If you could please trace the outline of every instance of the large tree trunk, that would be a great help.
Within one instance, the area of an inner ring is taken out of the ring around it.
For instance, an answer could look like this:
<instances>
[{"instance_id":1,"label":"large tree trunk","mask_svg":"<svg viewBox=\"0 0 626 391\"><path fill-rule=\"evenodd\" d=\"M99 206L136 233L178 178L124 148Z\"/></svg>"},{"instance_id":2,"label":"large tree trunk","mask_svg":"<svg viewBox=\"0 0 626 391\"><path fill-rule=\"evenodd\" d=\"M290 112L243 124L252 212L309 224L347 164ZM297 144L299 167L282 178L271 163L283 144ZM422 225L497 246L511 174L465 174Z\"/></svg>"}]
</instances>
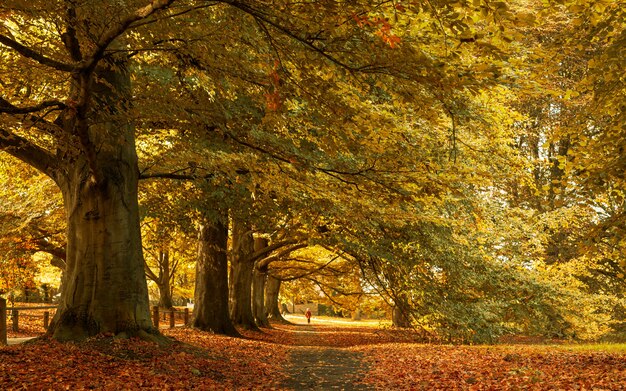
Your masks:
<instances>
[{"instance_id":1,"label":"large tree trunk","mask_svg":"<svg viewBox=\"0 0 626 391\"><path fill-rule=\"evenodd\" d=\"M279 306L279 296L280 288L282 281L268 274L265 289L265 301L264 305L266 316L268 320L277 321L283 323L288 323L286 319L282 315Z\"/></svg>"},{"instance_id":2,"label":"large tree trunk","mask_svg":"<svg viewBox=\"0 0 626 391\"><path fill-rule=\"evenodd\" d=\"M231 278L232 280L230 296L231 304L231 318L234 323L246 329L258 330L252 311L252 281L254 262L250 262L250 257L254 250L254 246L252 230L248 222L237 219L233 219L232 238L232 256L231 260L232 272Z\"/></svg>"},{"instance_id":3,"label":"large tree trunk","mask_svg":"<svg viewBox=\"0 0 626 391\"><path fill-rule=\"evenodd\" d=\"M256 261L253 273L252 296L252 304L253 314L257 325L261 327L271 327L269 321L266 316L264 306L264 300L265 286L267 275L267 267L258 267L259 263ZM268 240L264 238L254 238L254 252L258 251L268 246Z\"/></svg>"},{"instance_id":4,"label":"large tree trunk","mask_svg":"<svg viewBox=\"0 0 626 391\"><path fill-rule=\"evenodd\" d=\"M98 75L102 83L94 82L93 90L98 104L94 109L96 119L91 122L88 132L93 141L97 176L83 154L78 155L75 161L66 162L57 178L63 195L67 218L67 254L65 280L58 310L50 330L54 338L61 340L81 340L89 336L104 332L111 332L115 334L149 336L146 332L153 332L149 309L148 294L144 271L139 220L137 190L139 172L135 148L134 129L118 110L130 98L130 76L122 70L123 64L117 64L118 70L99 71Z\"/></svg>"},{"instance_id":5,"label":"large tree trunk","mask_svg":"<svg viewBox=\"0 0 626 391\"><path fill-rule=\"evenodd\" d=\"M271 327L268 319L266 313L264 306L264 295L267 276L267 269L259 270L255 266L253 274L253 312L257 325L261 327Z\"/></svg>"},{"instance_id":6,"label":"large tree trunk","mask_svg":"<svg viewBox=\"0 0 626 391\"><path fill-rule=\"evenodd\" d=\"M214 223L206 221L200 224L198 235L198 255L196 270L195 300L192 325L197 328L219 334L235 336L239 335L229 316L228 305L228 271L227 251L228 229L227 224L221 221ZM224 216L224 222L228 219Z\"/></svg>"}]
</instances>

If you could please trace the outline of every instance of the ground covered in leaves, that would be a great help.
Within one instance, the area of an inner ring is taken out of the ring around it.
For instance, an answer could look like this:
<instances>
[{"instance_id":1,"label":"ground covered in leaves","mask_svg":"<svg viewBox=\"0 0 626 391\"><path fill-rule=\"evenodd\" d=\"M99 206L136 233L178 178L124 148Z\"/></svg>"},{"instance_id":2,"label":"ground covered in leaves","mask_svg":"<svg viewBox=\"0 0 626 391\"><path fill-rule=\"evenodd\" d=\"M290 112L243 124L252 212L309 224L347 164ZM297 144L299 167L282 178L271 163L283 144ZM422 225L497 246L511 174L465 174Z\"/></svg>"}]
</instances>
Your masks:
<instances>
[{"instance_id":1,"label":"ground covered in leaves","mask_svg":"<svg viewBox=\"0 0 626 391\"><path fill-rule=\"evenodd\" d=\"M297 318L291 318L300 324L276 324L274 329L258 332L242 331L245 338L228 338L186 328L162 329L163 333L173 338L173 343L165 348L137 340L116 339L110 336L98 336L80 344L62 344L46 339L40 339L24 344L0 348L0 390L21 389L156 389L160 390L201 389L342 389L347 390L390 389L423 390L578 389L623 389L626 384L626 353L619 351L610 353L601 348L582 350L575 346L519 345L471 346L431 345L416 343L411 333L375 327L371 324L324 321L317 319L309 326Z\"/></svg>"}]
</instances>

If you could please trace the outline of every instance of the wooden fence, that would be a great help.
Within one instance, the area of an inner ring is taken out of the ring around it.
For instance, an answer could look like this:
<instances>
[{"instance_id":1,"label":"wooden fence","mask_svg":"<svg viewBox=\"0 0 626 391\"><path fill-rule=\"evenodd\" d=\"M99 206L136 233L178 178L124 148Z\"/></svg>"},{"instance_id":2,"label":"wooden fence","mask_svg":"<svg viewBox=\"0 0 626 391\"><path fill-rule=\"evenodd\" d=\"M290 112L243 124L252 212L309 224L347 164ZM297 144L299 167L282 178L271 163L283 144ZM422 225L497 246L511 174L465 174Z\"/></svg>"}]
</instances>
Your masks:
<instances>
[{"instance_id":1,"label":"wooden fence","mask_svg":"<svg viewBox=\"0 0 626 391\"><path fill-rule=\"evenodd\" d=\"M0 297L0 346L3 345L7 345L7 339L6 316L6 299Z\"/></svg>"},{"instance_id":2,"label":"wooden fence","mask_svg":"<svg viewBox=\"0 0 626 391\"><path fill-rule=\"evenodd\" d=\"M0 298L0 345L7 345L8 321L10 318L11 330L13 332L20 332L20 318L38 318L42 320L42 329L44 330L48 328L50 321L50 310L55 310L58 306L37 306L11 307L7 307L5 299ZM42 315L32 315L33 311L37 312L43 310Z\"/></svg>"},{"instance_id":3,"label":"wooden fence","mask_svg":"<svg viewBox=\"0 0 626 391\"><path fill-rule=\"evenodd\" d=\"M176 325L176 318L182 319L184 325L189 325L190 315L189 308L185 308L181 311L182 310L170 309L161 309L157 306L152 306L152 316L153 326L158 329L160 325L160 320L167 321L169 318L169 327L173 329Z\"/></svg>"},{"instance_id":4,"label":"wooden fence","mask_svg":"<svg viewBox=\"0 0 626 391\"><path fill-rule=\"evenodd\" d=\"M21 316L20 311L44 310L43 316L25 315L31 317L39 317L43 320L42 325L44 330L48 328L50 320L50 309L56 309L56 306L24 307L7 307L5 299L0 297L0 345L7 345L7 332L8 330L7 313L10 313L11 327L12 332L19 332L19 320ZM172 328L176 327L176 319L182 320L184 325L189 325L190 313L188 307L182 310L170 309L165 309L161 310L157 305L152 308L152 318L154 327L158 329L161 319L164 323L169 319L169 327Z\"/></svg>"}]
</instances>

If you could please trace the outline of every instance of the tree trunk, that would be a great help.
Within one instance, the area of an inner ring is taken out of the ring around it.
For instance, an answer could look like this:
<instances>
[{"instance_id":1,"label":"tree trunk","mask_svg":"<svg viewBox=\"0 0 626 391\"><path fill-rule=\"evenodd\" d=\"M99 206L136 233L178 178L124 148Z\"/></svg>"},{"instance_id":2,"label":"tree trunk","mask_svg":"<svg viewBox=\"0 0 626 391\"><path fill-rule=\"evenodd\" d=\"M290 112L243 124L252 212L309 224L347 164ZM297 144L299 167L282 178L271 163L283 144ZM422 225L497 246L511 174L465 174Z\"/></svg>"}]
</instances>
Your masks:
<instances>
[{"instance_id":1,"label":"tree trunk","mask_svg":"<svg viewBox=\"0 0 626 391\"><path fill-rule=\"evenodd\" d=\"M67 218L67 254L65 278L59 308L49 331L58 340L80 340L98 333L107 332L128 336L135 335L152 339L151 334L159 333L152 328L142 252L138 207L137 189L139 172L135 148L134 129L122 111L131 96L129 74L124 71L124 64L116 64L114 68L99 71L93 89L95 106L89 121L89 138L94 146L91 166L87 159L88 153L73 154L73 158L67 158L56 178L63 195ZM94 162L97 169L97 175L93 172Z\"/></svg>"},{"instance_id":2,"label":"tree trunk","mask_svg":"<svg viewBox=\"0 0 626 391\"><path fill-rule=\"evenodd\" d=\"M264 304L264 294L267 276L267 270L259 270L255 268L253 274L253 311L256 322L260 327L271 327L265 311Z\"/></svg>"},{"instance_id":3,"label":"tree trunk","mask_svg":"<svg viewBox=\"0 0 626 391\"><path fill-rule=\"evenodd\" d=\"M284 318L281 313L279 305L279 294L280 288L282 281L276 278L271 275L268 275L266 283L265 292L265 301L264 305L267 318L270 320L277 321L283 323L288 323Z\"/></svg>"},{"instance_id":4,"label":"tree trunk","mask_svg":"<svg viewBox=\"0 0 626 391\"><path fill-rule=\"evenodd\" d=\"M194 299L195 300L192 325L199 329L225 335L240 336L229 317L228 304L228 279L227 270L228 266L227 253L228 228L226 223L220 221L215 223L206 221L200 224L198 235L198 257L196 267L196 281ZM228 219L224 216L224 222Z\"/></svg>"},{"instance_id":5,"label":"tree trunk","mask_svg":"<svg viewBox=\"0 0 626 391\"><path fill-rule=\"evenodd\" d=\"M405 311L404 312L400 306L394 306L392 312L392 322L394 327L404 328L408 328L411 327L411 324L408 316Z\"/></svg>"},{"instance_id":6,"label":"tree trunk","mask_svg":"<svg viewBox=\"0 0 626 391\"><path fill-rule=\"evenodd\" d=\"M252 305L253 313L257 325L261 327L271 327L266 315L264 307L264 299L265 287L267 276L267 267L263 267L259 268L259 262L256 261L253 272L252 295ZM258 251L268 246L268 240L264 238L254 238L254 252Z\"/></svg>"},{"instance_id":7,"label":"tree trunk","mask_svg":"<svg viewBox=\"0 0 626 391\"><path fill-rule=\"evenodd\" d=\"M261 327L271 327L270 322L267 318L267 314L265 312L265 283L267 280L267 270L258 270L255 266L252 282L252 310L257 324Z\"/></svg>"},{"instance_id":8,"label":"tree trunk","mask_svg":"<svg viewBox=\"0 0 626 391\"><path fill-rule=\"evenodd\" d=\"M156 283L159 290L159 307L169 309L173 308L173 303L171 287L168 281L164 283Z\"/></svg>"},{"instance_id":9,"label":"tree trunk","mask_svg":"<svg viewBox=\"0 0 626 391\"><path fill-rule=\"evenodd\" d=\"M231 261L232 269L232 282L230 296L232 307L230 316L234 323L246 329L258 330L252 311L252 281L254 262L250 262L249 259L254 250L254 246L252 230L248 223L237 219L233 219L232 240L232 257Z\"/></svg>"},{"instance_id":10,"label":"tree trunk","mask_svg":"<svg viewBox=\"0 0 626 391\"><path fill-rule=\"evenodd\" d=\"M157 286L159 290L159 307L164 308L170 309L173 307L172 292L170 281L171 281L171 275L169 253L168 251L159 251L159 269L160 271L158 277Z\"/></svg>"}]
</instances>

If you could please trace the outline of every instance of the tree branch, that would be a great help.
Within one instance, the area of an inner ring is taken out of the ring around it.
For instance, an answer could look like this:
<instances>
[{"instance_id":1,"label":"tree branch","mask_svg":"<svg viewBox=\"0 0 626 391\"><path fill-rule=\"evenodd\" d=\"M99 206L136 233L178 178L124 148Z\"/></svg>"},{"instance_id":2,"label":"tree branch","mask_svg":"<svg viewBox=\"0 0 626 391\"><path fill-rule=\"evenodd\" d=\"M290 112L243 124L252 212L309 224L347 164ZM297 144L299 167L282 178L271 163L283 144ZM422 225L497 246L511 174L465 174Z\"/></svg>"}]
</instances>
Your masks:
<instances>
[{"instance_id":1,"label":"tree branch","mask_svg":"<svg viewBox=\"0 0 626 391\"><path fill-rule=\"evenodd\" d=\"M273 274L271 274L273 277L278 279L282 281L282 282L291 281L306 277L316 273L322 270L327 267L332 263L339 258L341 257L337 256L336 256L331 259L331 260L324 264L314 269L306 271L306 272L297 276L295 276L284 278L279 277Z\"/></svg>"},{"instance_id":2,"label":"tree branch","mask_svg":"<svg viewBox=\"0 0 626 391\"><path fill-rule=\"evenodd\" d=\"M298 243L293 246L289 247L275 255L265 258L258 262L257 269L263 269L268 267L271 263L279 260L293 252L301 248L305 248L309 245L306 243Z\"/></svg>"},{"instance_id":3,"label":"tree branch","mask_svg":"<svg viewBox=\"0 0 626 391\"><path fill-rule=\"evenodd\" d=\"M268 246L258 250L253 253L246 259L245 263L251 263L255 262L271 252L288 245L300 242L296 239L288 239L286 240L280 241Z\"/></svg>"},{"instance_id":4,"label":"tree branch","mask_svg":"<svg viewBox=\"0 0 626 391\"><path fill-rule=\"evenodd\" d=\"M0 151L5 151L11 155L21 160L39 170L53 179L56 180L54 176L54 171L58 168L57 163L53 156L47 151L26 139L4 129L0 128Z\"/></svg>"},{"instance_id":5,"label":"tree branch","mask_svg":"<svg viewBox=\"0 0 626 391\"><path fill-rule=\"evenodd\" d=\"M41 64L52 68L58 70L66 72L75 72L79 66L71 64L67 64L47 57L14 40L4 34L0 34L0 43L13 49L24 57L31 59Z\"/></svg>"},{"instance_id":6,"label":"tree branch","mask_svg":"<svg viewBox=\"0 0 626 391\"><path fill-rule=\"evenodd\" d=\"M17 114L26 114L40 111L46 108L55 107L59 109L63 109L67 106L63 102L56 100L45 101L38 104L38 105L27 107L18 107L12 104L8 101L1 97L0 98L0 113Z\"/></svg>"},{"instance_id":7,"label":"tree branch","mask_svg":"<svg viewBox=\"0 0 626 391\"><path fill-rule=\"evenodd\" d=\"M153 271L152 271L144 257L143 260L146 277L155 282L158 282L159 279Z\"/></svg>"},{"instance_id":8,"label":"tree branch","mask_svg":"<svg viewBox=\"0 0 626 391\"><path fill-rule=\"evenodd\" d=\"M75 27L74 27L77 23L77 16L76 11L75 4L74 0L66 0L67 5L66 22L66 31L61 36L63 40L65 46L74 61L82 61L82 55L79 42L77 36Z\"/></svg>"},{"instance_id":9,"label":"tree branch","mask_svg":"<svg viewBox=\"0 0 626 391\"><path fill-rule=\"evenodd\" d=\"M140 174L139 179L141 180L158 178L163 179L186 180L210 179L214 177L214 174L206 174L201 176L189 174L165 173L154 173L150 174Z\"/></svg>"},{"instance_id":10,"label":"tree branch","mask_svg":"<svg viewBox=\"0 0 626 391\"><path fill-rule=\"evenodd\" d=\"M127 16L121 22L114 26L103 34L96 46L97 48L87 61L83 68L89 73L94 70L97 64L103 57L106 50L112 42L130 28L133 23L146 18L158 11L167 8L177 0L151 0L150 4L138 9L133 13Z\"/></svg>"},{"instance_id":11,"label":"tree branch","mask_svg":"<svg viewBox=\"0 0 626 391\"><path fill-rule=\"evenodd\" d=\"M67 255L65 248L58 247L53 245L43 238L39 239L36 239L30 242L38 246L37 251L41 251L49 254L61 260L65 263ZM52 264L55 266L57 265Z\"/></svg>"},{"instance_id":12,"label":"tree branch","mask_svg":"<svg viewBox=\"0 0 626 391\"><path fill-rule=\"evenodd\" d=\"M291 38L312 50L318 53L333 63L352 72L358 70L358 68L351 67L338 59L330 55L323 50L314 45L311 41L297 35L278 23L271 20L246 4L241 3L237 1L224 1L224 3L228 4L250 15L256 19L261 23L266 23Z\"/></svg>"}]
</instances>

